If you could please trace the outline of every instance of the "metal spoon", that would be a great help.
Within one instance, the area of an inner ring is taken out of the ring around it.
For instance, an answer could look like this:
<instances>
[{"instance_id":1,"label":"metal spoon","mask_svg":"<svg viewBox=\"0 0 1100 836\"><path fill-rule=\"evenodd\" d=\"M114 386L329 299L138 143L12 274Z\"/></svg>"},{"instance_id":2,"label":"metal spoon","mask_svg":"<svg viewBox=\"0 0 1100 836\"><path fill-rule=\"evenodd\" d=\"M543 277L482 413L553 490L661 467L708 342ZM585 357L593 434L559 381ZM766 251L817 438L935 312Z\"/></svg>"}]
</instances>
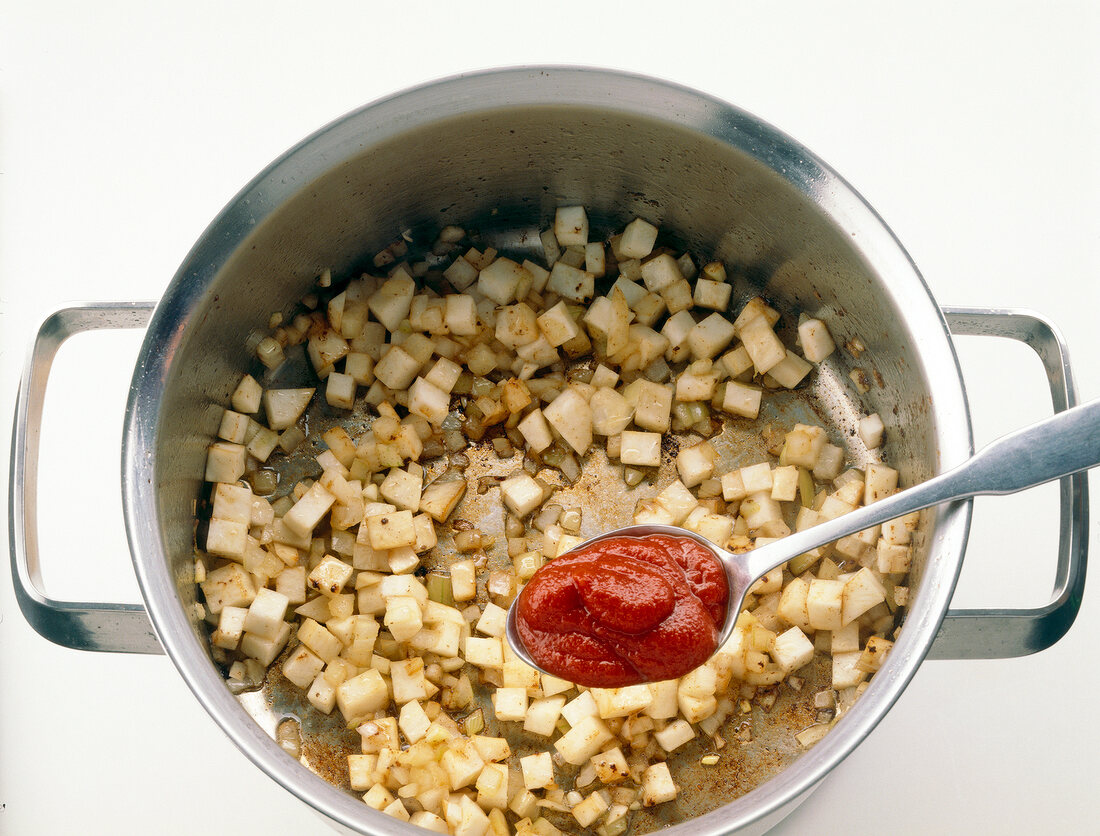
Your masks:
<instances>
[{"instance_id":1,"label":"metal spoon","mask_svg":"<svg viewBox=\"0 0 1100 836\"><path fill-rule=\"evenodd\" d=\"M589 543L613 537L664 534L690 537L708 549L725 568L729 584L728 613L717 645L722 646L732 633L747 590L772 569L805 552L882 523L934 505L984 495L1006 495L1030 488L1100 464L1100 400L1093 400L998 439L955 468L877 502L744 553L731 553L693 532L669 525L633 525L609 531L585 542ZM518 596L507 613L506 639L517 656L528 664L541 670L522 644L516 627Z\"/></svg>"}]
</instances>

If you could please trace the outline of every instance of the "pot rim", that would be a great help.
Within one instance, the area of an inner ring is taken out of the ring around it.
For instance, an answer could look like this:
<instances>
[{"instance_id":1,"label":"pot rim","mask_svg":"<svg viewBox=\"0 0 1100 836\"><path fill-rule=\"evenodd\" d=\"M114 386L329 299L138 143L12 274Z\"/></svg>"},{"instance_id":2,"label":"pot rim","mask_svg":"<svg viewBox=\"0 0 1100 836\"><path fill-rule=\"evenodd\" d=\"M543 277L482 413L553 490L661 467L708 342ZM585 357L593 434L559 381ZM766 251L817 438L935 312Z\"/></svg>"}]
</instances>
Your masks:
<instances>
[{"instance_id":1,"label":"pot rim","mask_svg":"<svg viewBox=\"0 0 1100 836\"><path fill-rule=\"evenodd\" d=\"M417 127L451 117L521 105L566 105L603 108L647 117L697 131L756 157L804 194L849 237L855 249L884 281L881 289L905 315L904 326L921 337L919 361L927 380L936 380L936 396L928 401L938 448L937 474L959 463L972 454L972 431L962 375L944 316L911 258L880 216L842 177L800 144L761 119L710 95L660 79L602 68L567 66L525 66L455 75L397 92L338 118L294 146L255 177L223 209L189 252L156 308L137 360L125 417L122 456L123 504L127 535L142 596L161 643L194 694L243 753L283 787L333 821L358 832L406 834L410 828L331 785L288 756L231 695L184 611L160 532L162 528L156 495L157 475L156 444L164 382L170 377L177 346L197 305L239 244L286 200L354 152ZM899 697L931 647L957 581L970 524L971 504L967 502L939 509L920 592L921 608L911 610L887 664L832 732L783 772L740 798L671 829L681 834L720 834L775 820L808 792L863 741Z\"/></svg>"}]
</instances>

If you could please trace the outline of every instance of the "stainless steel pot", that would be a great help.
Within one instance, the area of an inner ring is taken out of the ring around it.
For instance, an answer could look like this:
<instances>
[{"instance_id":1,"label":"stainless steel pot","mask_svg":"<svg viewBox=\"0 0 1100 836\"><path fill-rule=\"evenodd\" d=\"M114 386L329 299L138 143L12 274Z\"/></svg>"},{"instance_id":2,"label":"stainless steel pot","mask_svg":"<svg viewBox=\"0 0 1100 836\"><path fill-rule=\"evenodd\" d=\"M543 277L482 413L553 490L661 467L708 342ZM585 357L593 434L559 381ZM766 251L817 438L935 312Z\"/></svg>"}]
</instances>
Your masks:
<instances>
[{"instance_id":1,"label":"stainless steel pot","mask_svg":"<svg viewBox=\"0 0 1100 836\"><path fill-rule=\"evenodd\" d=\"M841 432L851 428L862 410L887 417L892 459L909 485L957 463L971 453L970 415L950 333L1008 336L1029 343L1044 361L1056 411L1074 405L1075 393L1064 347L1054 328L1032 313L1009 311L940 309L890 230L846 183L807 150L749 114L690 90L642 77L575 68L525 68L454 78L405 92L350 114L303 141L249 184L202 235L158 304L92 305L62 310L45 322L30 354L18 401L13 438L10 534L16 593L25 616L44 637L70 647L128 652L167 652L214 719L258 767L340 827L359 833L407 833L410 828L372 810L288 758L251 714L264 713L233 698L209 657L205 630L195 615L192 506L201 489L205 449L236 380L246 368L249 338L265 328L271 311L290 308L324 266L345 274L403 230L429 230L451 222L477 227L487 243L522 251L532 244L515 230L535 230L563 203L584 203L598 225L620 224L639 214L681 234L684 246L737 267L743 289L828 318L841 342L858 337L867 348L859 357L840 351L824 365L811 394L816 408ZM64 338L87 328L144 326L149 327L133 380L123 443L124 504L129 540L146 607L56 602L42 595L38 581L35 506L37 431L50 360ZM823 741L752 792L676 827L683 834L759 833L785 816L866 736L898 697L924 658L1004 658L1039 651L1065 634L1080 604L1086 557L1087 491L1084 474L1064 479L1057 587L1048 605L1034 610L947 610L964 552L970 520L969 502L928 512L914 559L915 594L895 651L858 703ZM870 387L861 395L849 376L853 372Z\"/></svg>"}]
</instances>

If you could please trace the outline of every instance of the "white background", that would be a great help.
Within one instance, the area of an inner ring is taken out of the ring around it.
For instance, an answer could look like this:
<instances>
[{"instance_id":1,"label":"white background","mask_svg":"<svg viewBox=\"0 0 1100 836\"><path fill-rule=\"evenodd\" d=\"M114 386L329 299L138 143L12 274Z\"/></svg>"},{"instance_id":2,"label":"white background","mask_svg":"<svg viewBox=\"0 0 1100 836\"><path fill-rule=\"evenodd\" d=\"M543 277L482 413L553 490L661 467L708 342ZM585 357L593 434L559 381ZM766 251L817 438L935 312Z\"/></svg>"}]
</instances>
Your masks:
<instances>
[{"instance_id":1,"label":"white background","mask_svg":"<svg viewBox=\"0 0 1100 836\"><path fill-rule=\"evenodd\" d=\"M300 138L352 108L415 83L469 69L537 62L594 64L643 72L697 87L750 110L801 140L852 182L896 231L942 304L1033 307L1053 318L1068 338L1083 400L1100 396L1100 343L1095 314L1100 297L1100 172L1096 145L1100 130L1100 21L1092 3L787 3L752 12L726 3L285 3L28 3L3 0L0 11L0 416L11 416L24 349L44 315L68 300L157 299L202 228L249 178ZM28 629L0 571L0 833L83 834L324 832L313 813L252 766L209 719L166 658L94 655L55 648ZM1076 624L1059 646L1029 659L986 662L929 662L873 735L784 826L782 833L1095 833L1095 787L1100 758L1095 635L1100 628L1100 591L1094 578ZM49 590L61 597L138 600L123 534L117 475L122 410L137 337L78 337L59 358L43 433L43 546ZM958 603L1001 606L1044 603L1051 585L1056 528L1055 493L1049 488L1024 497L979 502ZM1048 413L1050 405L1037 363L1022 348L969 339L961 345L979 443Z\"/></svg>"}]
</instances>

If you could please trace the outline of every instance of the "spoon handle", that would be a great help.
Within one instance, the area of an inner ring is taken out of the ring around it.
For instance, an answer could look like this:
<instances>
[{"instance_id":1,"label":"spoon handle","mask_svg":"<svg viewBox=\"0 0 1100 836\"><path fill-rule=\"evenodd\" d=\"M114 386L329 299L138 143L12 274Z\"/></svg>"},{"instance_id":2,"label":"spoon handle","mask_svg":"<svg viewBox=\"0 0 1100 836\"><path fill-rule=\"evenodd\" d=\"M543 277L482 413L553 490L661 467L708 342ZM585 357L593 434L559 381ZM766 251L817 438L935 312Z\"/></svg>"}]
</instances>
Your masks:
<instances>
[{"instance_id":1,"label":"spoon handle","mask_svg":"<svg viewBox=\"0 0 1100 836\"><path fill-rule=\"evenodd\" d=\"M937 504L984 495L1004 495L1024 490L1100 464L1100 400L1094 400L997 439L955 468L896 494L810 528L792 534L741 557L746 582L750 583L775 567L800 554L865 529Z\"/></svg>"}]
</instances>

